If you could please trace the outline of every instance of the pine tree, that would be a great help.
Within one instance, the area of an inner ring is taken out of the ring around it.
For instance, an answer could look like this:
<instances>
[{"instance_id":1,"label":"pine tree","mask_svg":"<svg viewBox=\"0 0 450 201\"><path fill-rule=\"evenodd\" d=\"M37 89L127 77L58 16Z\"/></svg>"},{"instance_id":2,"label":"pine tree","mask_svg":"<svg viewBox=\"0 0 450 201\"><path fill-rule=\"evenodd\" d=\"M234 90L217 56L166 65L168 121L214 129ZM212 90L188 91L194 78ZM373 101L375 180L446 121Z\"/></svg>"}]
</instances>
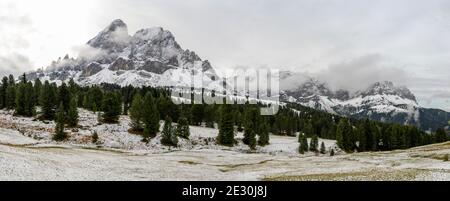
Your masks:
<instances>
[{"instance_id":1,"label":"pine tree","mask_svg":"<svg viewBox=\"0 0 450 201\"><path fill-rule=\"evenodd\" d=\"M258 115L257 110L248 105L245 106L247 106L244 112L244 117L245 121L244 122L244 134L243 143L249 145L250 141L254 139L251 138L254 138L258 129L257 127L258 123Z\"/></svg>"},{"instance_id":2,"label":"pine tree","mask_svg":"<svg viewBox=\"0 0 450 201\"><path fill-rule=\"evenodd\" d=\"M302 134L299 134L299 143L300 141L299 152L301 154L303 154L308 151L308 144L306 135Z\"/></svg>"},{"instance_id":3,"label":"pine tree","mask_svg":"<svg viewBox=\"0 0 450 201\"><path fill-rule=\"evenodd\" d=\"M261 146L265 146L269 144L269 132L268 123L266 122L260 124L259 135L258 144Z\"/></svg>"},{"instance_id":4,"label":"pine tree","mask_svg":"<svg viewBox=\"0 0 450 201\"><path fill-rule=\"evenodd\" d=\"M3 109L7 107L7 89L9 85L8 81L8 77L4 76L6 77L3 77L1 86L0 91L0 109Z\"/></svg>"},{"instance_id":5,"label":"pine tree","mask_svg":"<svg viewBox=\"0 0 450 201\"><path fill-rule=\"evenodd\" d=\"M162 117L171 116L171 112L173 106L174 108L174 105L172 105L172 102L170 98L165 95L161 93L160 94L157 100L157 108L160 116Z\"/></svg>"},{"instance_id":6,"label":"pine tree","mask_svg":"<svg viewBox=\"0 0 450 201\"><path fill-rule=\"evenodd\" d=\"M24 72L21 77L20 75L20 82L23 83L27 83L28 82L27 79L26 75Z\"/></svg>"},{"instance_id":7,"label":"pine tree","mask_svg":"<svg viewBox=\"0 0 450 201\"><path fill-rule=\"evenodd\" d=\"M58 94L58 102L63 103L64 110L66 113L69 109L70 100L71 98L69 90L67 87L68 86L64 83L61 83L63 84L59 87Z\"/></svg>"},{"instance_id":8,"label":"pine tree","mask_svg":"<svg viewBox=\"0 0 450 201\"><path fill-rule=\"evenodd\" d=\"M65 121L64 114L64 107L62 103L61 103L58 109L56 116L56 121L55 134L53 137L53 139L57 141L61 141L67 138L67 134L64 131L64 125Z\"/></svg>"},{"instance_id":9,"label":"pine tree","mask_svg":"<svg viewBox=\"0 0 450 201\"><path fill-rule=\"evenodd\" d=\"M237 131L240 132L244 131L243 124L243 118L241 112L239 110L235 110L235 113L234 118L235 124L237 128Z\"/></svg>"},{"instance_id":10,"label":"pine tree","mask_svg":"<svg viewBox=\"0 0 450 201\"><path fill-rule=\"evenodd\" d=\"M42 118L47 119L53 119L54 117L55 111L54 113L55 103L54 105L55 94L52 93L54 92L48 81L45 81L44 85L43 85L39 99L40 99L40 104L42 108Z\"/></svg>"},{"instance_id":11,"label":"pine tree","mask_svg":"<svg viewBox=\"0 0 450 201\"><path fill-rule=\"evenodd\" d=\"M40 105L40 100L39 98L41 93L42 87L42 81L41 83L40 79L35 79L34 86L34 93L33 100L35 105Z\"/></svg>"},{"instance_id":12,"label":"pine tree","mask_svg":"<svg viewBox=\"0 0 450 201\"><path fill-rule=\"evenodd\" d=\"M231 106L227 104L223 104L221 107L221 111L220 116L221 117L219 127L219 134L217 140L218 144L228 146L233 146L235 142L234 137L234 124L233 119Z\"/></svg>"},{"instance_id":13,"label":"pine tree","mask_svg":"<svg viewBox=\"0 0 450 201\"><path fill-rule=\"evenodd\" d=\"M67 113L67 122L69 127L76 127L78 124L78 119L79 117L77 107L77 102L75 98L73 96L72 98L69 105L69 111Z\"/></svg>"},{"instance_id":14,"label":"pine tree","mask_svg":"<svg viewBox=\"0 0 450 201\"><path fill-rule=\"evenodd\" d=\"M160 122L159 124L160 118L159 113L156 107L156 104L153 97L150 92L147 92L144 98L142 110L143 116L142 120L144 125L144 129L143 131L145 140L150 137L155 137L156 135L159 131L160 127Z\"/></svg>"},{"instance_id":15,"label":"pine tree","mask_svg":"<svg viewBox=\"0 0 450 201\"><path fill-rule=\"evenodd\" d=\"M25 106L26 110L26 116L30 117L36 115L36 110L35 108L36 104L34 88L32 82L28 82L27 84L26 82L26 90L25 90L27 94L26 94L25 98L26 104Z\"/></svg>"},{"instance_id":16,"label":"pine tree","mask_svg":"<svg viewBox=\"0 0 450 201\"><path fill-rule=\"evenodd\" d=\"M16 87L14 83L13 84L9 83L6 93L6 108L10 109L14 109L16 106Z\"/></svg>"},{"instance_id":17,"label":"pine tree","mask_svg":"<svg viewBox=\"0 0 450 201\"><path fill-rule=\"evenodd\" d=\"M326 152L326 148L324 142L322 141L320 148L320 152L321 154L325 154Z\"/></svg>"},{"instance_id":18,"label":"pine tree","mask_svg":"<svg viewBox=\"0 0 450 201\"><path fill-rule=\"evenodd\" d=\"M256 148L257 142L256 138L256 134L254 130L250 130L249 132L248 139L248 145L251 150L255 150Z\"/></svg>"},{"instance_id":19,"label":"pine tree","mask_svg":"<svg viewBox=\"0 0 450 201\"><path fill-rule=\"evenodd\" d=\"M142 111L143 105L143 101L141 96L139 93L135 95L131 104L129 111L131 121L130 126L133 131L143 131L143 125L142 121L143 115Z\"/></svg>"},{"instance_id":20,"label":"pine tree","mask_svg":"<svg viewBox=\"0 0 450 201\"><path fill-rule=\"evenodd\" d=\"M29 117L33 116L35 113L35 107L33 98L34 96L34 92L33 87L31 82L27 83L28 82L21 82L21 83L17 85L16 99L15 110L16 115L24 116ZM27 79L22 79L23 81Z\"/></svg>"},{"instance_id":21,"label":"pine tree","mask_svg":"<svg viewBox=\"0 0 450 201\"><path fill-rule=\"evenodd\" d=\"M75 82L73 78L72 77L69 81L68 86L69 93L73 96L77 94L78 93L78 89L79 87Z\"/></svg>"},{"instance_id":22,"label":"pine tree","mask_svg":"<svg viewBox=\"0 0 450 201\"><path fill-rule=\"evenodd\" d=\"M164 124L163 129L161 133L162 135L161 142L163 145L170 146L172 145L171 138L172 131L173 127L172 125L172 121L170 117L166 117Z\"/></svg>"},{"instance_id":23,"label":"pine tree","mask_svg":"<svg viewBox=\"0 0 450 201\"><path fill-rule=\"evenodd\" d=\"M335 153L334 149L331 149L330 154L330 156L334 156L335 154Z\"/></svg>"},{"instance_id":24,"label":"pine tree","mask_svg":"<svg viewBox=\"0 0 450 201\"><path fill-rule=\"evenodd\" d=\"M339 147L347 152L350 152L354 150L355 146L355 140L353 134L353 129L348 120L349 119L341 118L336 131L336 136L337 144Z\"/></svg>"},{"instance_id":25,"label":"pine tree","mask_svg":"<svg viewBox=\"0 0 450 201\"><path fill-rule=\"evenodd\" d=\"M102 120L107 123L116 123L118 122L121 111L122 106L121 105L121 99L120 95L114 92L108 92L104 97L102 108L103 109Z\"/></svg>"},{"instance_id":26,"label":"pine tree","mask_svg":"<svg viewBox=\"0 0 450 201\"><path fill-rule=\"evenodd\" d=\"M193 104L192 107L192 121L193 125L195 125L199 126L203 122L204 114L204 106L201 104Z\"/></svg>"},{"instance_id":27,"label":"pine tree","mask_svg":"<svg viewBox=\"0 0 450 201\"><path fill-rule=\"evenodd\" d=\"M167 117L165 121L162 133L161 143L164 145L169 146L177 146L178 142L174 129L172 125L172 119L169 117Z\"/></svg>"},{"instance_id":28,"label":"pine tree","mask_svg":"<svg viewBox=\"0 0 450 201\"><path fill-rule=\"evenodd\" d=\"M177 123L176 134L176 135L185 139L189 139L190 133L189 124L187 119L183 116L181 116L178 121Z\"/></svg>"},{"instance_id":29,"label":"pine tree","mask_svg":"<svg viewBox=\"0 0 450 201\"><path fill-rule=\"evenodd\" d=\"M15 105L15 114L18 115L25 116L26 104L25 100L26 92L26 85L23 83L21 83L17 85Z\"/></svg>"},{"instance_id":30,"label":"pine tree","mask_svg":"<svg viewBox=\"0 0 450 201\"><path fill-rule=\"evenodd\" d=\"M9 84L7 85L11 86L16 84L16 81L13 75L11 73L8 78L8 80Z\"/></svg>"},{"instance_id":31,"label":"pine tree","mask_svg":"<svg viewBox=\"0 0 450 201\"><path fill-rule=\"evenodd\" d=\"M318 150L318 146L319 142L318 137L317 135L313 135L313 136L310 141L309 150L313 152L317 152Z\"/></svg>"},{"instance_id":32,"label":"pine tree","mask_svg":"<svg viewBox=\"0 0 450 201\"><path fill-rule=\"evenodd\" d=\"M89 87L87 94L87 105L83 105L87 108L95 113L100 110L101 110L102 102L104 98L103 97L103 92L98 86L94 86L90 88Z\"/></svg>"}]
</instances>

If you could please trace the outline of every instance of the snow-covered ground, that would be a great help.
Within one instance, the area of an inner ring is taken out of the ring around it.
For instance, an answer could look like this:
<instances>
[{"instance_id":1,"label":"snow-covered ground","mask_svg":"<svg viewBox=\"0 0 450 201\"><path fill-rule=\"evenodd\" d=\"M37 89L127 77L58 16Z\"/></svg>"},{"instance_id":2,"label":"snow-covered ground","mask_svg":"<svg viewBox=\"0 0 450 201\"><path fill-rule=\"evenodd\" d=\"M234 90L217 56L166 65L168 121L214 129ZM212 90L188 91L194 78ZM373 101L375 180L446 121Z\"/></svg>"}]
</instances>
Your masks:
<instances>
[{"instance_id":1,"label":"snow-covered ground","mask_svg":"<svg viewBox=\"0 0 450 201\"><path fill-rule=\"evenodd\" d=\"M8 112L0 111L0 180L450 180L450 162L444 162L443 157L450 152L450 143L426 146L407 150L386 152L345 154L339 153L332 157L327 154L316 155L312 153L301 155L297 153L298 143L295 137L271 136L271 144L265 147L258 147L256 151L250 151L247 146L240 143L233 148L219 146L213 141L217 134L217 129L191 127L191 140L180 140L180 147L170 149L161 145L158 136L146 145L139 136L127 133L129 118L122 115L120 125L97 124L96 115L82 109L80 122L81 126L78 130L67 130L71 136L68 141L60 143L51 142L52 130L54 126L53 122L44 123L27 118L14 117ZM90 139L93 130L97 130L100 138L100 144L91 144ZM325 142L327 149L336 145L333 140L319 140ZM240 141L242 132L235 137Z\"/></svg>"},{"instance_id":2,"label":"snow-covered ground","mask_svg":"<svg viewBox=\"0 0 450 201\"><path fill-rule=\"evenodd\" d=\"M270 144L264 147L257 147L256 151L251 151L248 146L242 143L243 133L238 132L235 137L239 143L233 147L218 146L215 139L218 134L218 129L192 126L190 128L191 135L189 140L179 138L179 146L175 148L163 146L160 142L161 138L160 134L148 143L144 143L141 136L128 133L130 121L129 116L121 116L118 124L102 124L98 122L98 116L92 112L83 109L79 109L79 127L72 129L65 129L69 135L69 139L63 142L57 143L60 144L96 148L102 148L126 150L139 151L149 153L163 153L169 151L177 150L181 151L192 150L212 149L217 150L228 150L246 153L250 152L263 153L268 153L274 155L292 155L297 156L299 144L296 137L291 137L271 135ZM29 118L17 117L12 115L12 111L6 111L0 110L0 128L6 128L20 131L23 135L35 139L37 144L56 143L52 141L52 136L54 132L55 123L51 121L49 122L42 122ZM328 151L332 148L336 150L335 141L319 139L319 143L324 142ZM91 143L91 136L96 131L99 137L99 142L95 144ZM313 153L309 153L304 156L313 155ZM161 131L164 123L161 122Z\"/></svg>"}]
</instances>

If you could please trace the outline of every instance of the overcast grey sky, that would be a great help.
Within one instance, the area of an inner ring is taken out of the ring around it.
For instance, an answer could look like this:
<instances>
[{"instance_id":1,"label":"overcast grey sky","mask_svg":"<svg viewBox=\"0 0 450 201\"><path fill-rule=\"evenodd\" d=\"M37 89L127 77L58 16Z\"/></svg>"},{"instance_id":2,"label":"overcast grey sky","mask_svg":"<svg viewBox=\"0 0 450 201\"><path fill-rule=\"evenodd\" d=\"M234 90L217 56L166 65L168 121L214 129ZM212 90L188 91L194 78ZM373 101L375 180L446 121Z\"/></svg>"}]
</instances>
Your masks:
<instances>
[{"instance_id":1,"label":"overcast grey sky","mask_svg":"<svg viewBox=\"0 0 450 201\"><path fill-rule=\"evenodd\" d=\"M78 49L113 20L119 18L127 23L131 34L141 28L160 26L171 31L183 48L193 50L204 59L208 59L217 68L223 68L240 66L277 68L310 73L329 81L333 87L340 88L358 89L376 81L391 80L397 84L406 85L417 95L421 105L450 110L450 1L442 0L291 0L142 0L0 0L0 74L34 69L48 65L52 61L68 53L75 57Z\"/></svg>"}]
</instances>

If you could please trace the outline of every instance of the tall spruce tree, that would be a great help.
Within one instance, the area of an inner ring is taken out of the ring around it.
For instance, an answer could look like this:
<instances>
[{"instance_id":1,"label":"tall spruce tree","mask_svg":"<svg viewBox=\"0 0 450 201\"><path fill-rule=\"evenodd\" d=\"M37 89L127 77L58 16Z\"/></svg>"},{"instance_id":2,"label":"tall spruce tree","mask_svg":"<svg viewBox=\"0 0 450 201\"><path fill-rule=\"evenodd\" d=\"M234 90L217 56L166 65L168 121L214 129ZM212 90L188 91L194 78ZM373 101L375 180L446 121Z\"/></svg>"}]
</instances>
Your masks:
<instances>
[{"instance_id":1,"label":"tall spruce tree","mask_svg":"<svg viewBox=\"0 0 450 201\"><path fill-rule=\"evenodd\" d=\"M7 107L7 89L9 84L8 81L8 77L4 76L2 80L1 86L0 89L0 109L3 109Z\"/></svg>"},{"instance_id":2,"label":"tall spruce tree","mask_svg":"<svg viewBox=\"0 0 450 201\"><path fill-rule=\"evenodd\" d=\"M50 82L46 81L45 82L41 90L40 97L39 97L42 110L42 118L50 120L54 118L55 112L55 102L56 96L55 91L49 83Z\"/></svg>"},{"instance_id":3,"label":"tall spruce tree","mask_svg":"<svg viewBox=\"0 0 450 201\"><path fill-rule=\"evenodd\" d=\"M15 84L10 82L8 85L6 92L6 108L10 109L14 109L16 105L16 86Z\"/></svg>"},{"instance_id":4,"label":"tall spruce tree","mask_svg":"<svg viewBox=\"0 0 450 201\"><path fill-rule=\"evenodd\" d=\"M223 104L222 106L221 104L221 110L220 117L221 117L219 126L219 130L218 139L217 137L218 144L228 146L233 146L235 142L234 137L234 125L231 106L227 104Z\"/></svg>"},{"instance_id":5,"label":"tall spruce tree","mask_svg":"<svg viewBox=\"0 0 450 201\"><path fill-rule=\"evenodd\" d=\"M16 94L15 113L16 115L25 116L26 116L25 113L26 108L25 108L27 103L25 102L26 90L26 84L24 83L19 83L17 86Z\"/></svg>"},{"instance_id":6,"label":"tall spruce tree","mask_svg":"<svg viewBox=\"0 0 450 201\"><path fill-rule=\"evenodd\" d=\"M269 144L269 130L268 123L266 122L260 124L259 132L259 136L258 143L260 146L265 146Z\"/></svg>"},{"instance_id":7,"label":"tall spruce tree","mask_svg":"<svg viewBox=\"0 0 450 201\"><path fill-rule=\"evenodd\" d=\"M143 131L143 121L142 123L143 115L144 115L142 111L143 106L143 102L142 97L138 92L134 97L129 110L130 117L131 121L130 126L133 131Z\"/></svg>"},{"instance_id":8,"label":"tall spruce tree","mask_svg":"<svg viewBox=\"0 0 450 201\"><path fill-rule=\"evenodd\" d=\"M35 104L33 99L34 95L34 92L33 87L31 82L22 82L27 80L25 79L27 78L23 78L21 83L17 85L15 110L15 114L17 115L30 117L34 115L35 111Z\"/></svg>"},{"instance_id":9,"label":"tall spruce tree","mask_svg":"<svg viewBox=\"0 0 450 201\"><path fill-rule=\"evenodd\" d=\"M165 121L162 133L161 143L164 145L169 146L177 146L178 142L174 128L172 125L172 120L168 115Z\"/></svg>"},{"instance_id":10,"label":"tall spruce tree","mask_svg":"<svg viewBox=\"0 0 450 201\"><path fill-rule=\"evenodd\" d=\"M104 97L102 105L103 112L102 116L102 120L107 123L117 123L119 119L119 117L121 113L122 106L121 102L121 98L119 94L115 92L108 92Z\"/></svg>"},{"instance_id":11,"label":"tall spruce tree","mask_svg":"<svg viewBox=\"0 0 450 201\"><path fill-rule=\"evenodd\" d=\"M78 118L79 118L77 106L77 101L75 97L72 97L69 105L69 109L67 113L67 123L69 127L76 127L78 124Z\"/></svg>"},{"instance_id":12,"label":"tall spruce tree","mask_svg":"<svg viewBox=\"0 0 450 201\"><path fill-rule=\"evenodd\" d=\"M35 79L34 84L34 94L33 98L34 104L39 106L40 105L40 101L39 98L41 93L42 87L42 83L39 78Z\"/></svg>"},{"instance_id":13,"label":"tall spruce tree","mask_svg":"<svg viewBox=\"0 0 450 201\"><path fill-rule=\"evenodd\" d=\"M67 134L64 131L65 118L64 117L65 113L64 111L64 107L62 103L60 103L60 105L57 111L56 118L55 135L54 133L53 139L56 141L61 141L66 139L67 138Z\"/></svg>"},{"instance_id":14,"label":"tall spruce tree","mask_svg":"<svg viewBox=\"0 0 450 201\"><path fill-rule=\"evenodd\" d=\"M151 137L155 137L158 132L159 132L160 126L160 119L159 112L158 112L154 98L150 92L147 92L144 98L143 103L143 109L142 107L143 116L142 121L143 119L144 128L143 133L144 131L144 138L146 139Z\"/></svg>"},{"instance_id":15,"label":"tall spruce tree","mask_svg":"<svg viewBox=\"0 0 450 201\"><path fill-rule=\"evenodd\" d=\"M353 137L353 129L348 120L349 119L343 118L342 117L337 127L336 134L337 145L342 149L346 151L346 152L350 152L353 151L355 144L354 146Z\"/></svg>"},{"instance_id":16,"label":"tall spruce tree","mask_svg":"<svg viewBox=\"0 0 450 201\"><path fill-rule=\"evenodd\" d=\"M244 112L244 134L243 143L249 145L250 141L253 141L253 138L255 138L256 133L258 130L258 126L257 128L258 122L258 111L254 108L249 105L246 105L246 108Z\"/></svg>"},{"instance_id":17,"label":"tall spruce tree","mask_svg":"<svg viewBox=\"0 0 450 201\"><path fill-rule=\"evenodd\" d=\"M366 151L367 143L367 133L368 133L364 124L362 123L360 123L357 127L356 131L358 144L357 149L359 152L363 152Z\"/></svg>"},{"instance_id":18,"label":"tall spruce tree","mask_svg":"<svg viewBox=\"0 0 450 201\"><path fill-rule=\"evenodd\" d=\"M61 86L58 89L58 102L63 104L64 110L66 113L69 109L69 107L71 96L71 95L67 86L66 83L63 82Z\"/></svg>"},{"instance_id":19,"label":"tall spruce tree","mask_svg":"<svg viewBox=\"0 0 450 201\"><path fill-rule=\"evenodd\" d=\"M325 154L326 152L326 148L324 143L322 140L320 148L320 152L321 154Z\"/></svg>"},{"instance_id":20,"label":"tall spruce tree","mask_svg":"<svg viewBox=\"0 0 450 201\"><path fill-rule=\"evenodd\" d=\"M303 154L308 151L308 144L306 135L302 134L299 134L298 138L299 138L298 140L300 144L299 145L299 153L302 154Z\"/></svg>"},{"instance_id":21,"label":"tall spruce tree","mask_svg":"<svg viewBox=\"0 0 450 201\"><path fill-rule=\"evenodd\" d=\"M310 141L309 150L313 152L318 152L318 148L319 144L318 136L317 135L313 135L313 136Z\"/></svg>"},{"instance_id":22,"label":"tall spruce tree","mask_svg":"<svg viewBox=\"0 0 450 201\"><path fill-rule=\"evenodd\" d=\"M180 116L180 118L178 120L176 130L176 135L181 137L185 139L189 139L190 133L189 124L188 120L184 116Z\"/></svg>"}]
</instances>

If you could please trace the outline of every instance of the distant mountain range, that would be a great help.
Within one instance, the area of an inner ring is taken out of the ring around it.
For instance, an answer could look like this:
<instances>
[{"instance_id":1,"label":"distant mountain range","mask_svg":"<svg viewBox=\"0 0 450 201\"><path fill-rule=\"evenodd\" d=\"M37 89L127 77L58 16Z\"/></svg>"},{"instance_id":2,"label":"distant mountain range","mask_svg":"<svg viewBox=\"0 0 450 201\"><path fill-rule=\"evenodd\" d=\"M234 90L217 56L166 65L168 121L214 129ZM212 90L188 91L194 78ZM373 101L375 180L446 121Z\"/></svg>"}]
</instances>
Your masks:
<instances>
[{"instance_id":1,"label":"distant mountain range","mask_svg":"<svg viewBox=\"0 0 450 201\"><path fill-rule=\"evenodd\" d=\"M429 130L433 131L438 128L449 127L450 113L442 110L424 108L419 105L413 93L407 88L403 86L400 87L389 81L374 83L366 89L352 93L347 90L331 90L327 83L320 81L310 78L295 88L284 90L282 98L285 101L298 103L302 105L335 114L357 118L367 118L383 122L390 122L402 124L408 124L417 126L424 130ZM284 72L284 78L287 79L291 76L295 76L295 73Z\"/></svg>"},{"instance_id":2,"label":"distant mountain range","mask_svg":"<svg viewBox=\"0 0 450 201\"><path fill-rule=\"evenodd\" d=\"M203 60L193 51L182 49L171 32L159 27L138 30L133 36L129 35L127 25L121 20L115 20L96 36L87 42L86 47L77 58L71 58L67 55L55 61L45 69L41 69L27 74L29 79L39 79L58 83L65 82L72 78L81 85L89 85L105 83L111 83L123 86L129 85L138 86L170 86L179 87L192 85L191 75L203 73L207 76L193 82L199 82L211 89L221 89L223 84L213 67L207 60ZM427 109L419 106L415 97L406 87L397 87L391 82L381 82L375 83L368 89L354 93L344 90L332 91L325 81L324 83L309 77L306 82L298 83L288 89L282 89L282 101L295 102L302 105L340 115L358 118L368 118L380 121L415 125L425 130L432 130L449 125L450 113L436 109ZM296 74L291 72L283 72L280 76L280 86Z\"/></svg>"}]
</instances>

